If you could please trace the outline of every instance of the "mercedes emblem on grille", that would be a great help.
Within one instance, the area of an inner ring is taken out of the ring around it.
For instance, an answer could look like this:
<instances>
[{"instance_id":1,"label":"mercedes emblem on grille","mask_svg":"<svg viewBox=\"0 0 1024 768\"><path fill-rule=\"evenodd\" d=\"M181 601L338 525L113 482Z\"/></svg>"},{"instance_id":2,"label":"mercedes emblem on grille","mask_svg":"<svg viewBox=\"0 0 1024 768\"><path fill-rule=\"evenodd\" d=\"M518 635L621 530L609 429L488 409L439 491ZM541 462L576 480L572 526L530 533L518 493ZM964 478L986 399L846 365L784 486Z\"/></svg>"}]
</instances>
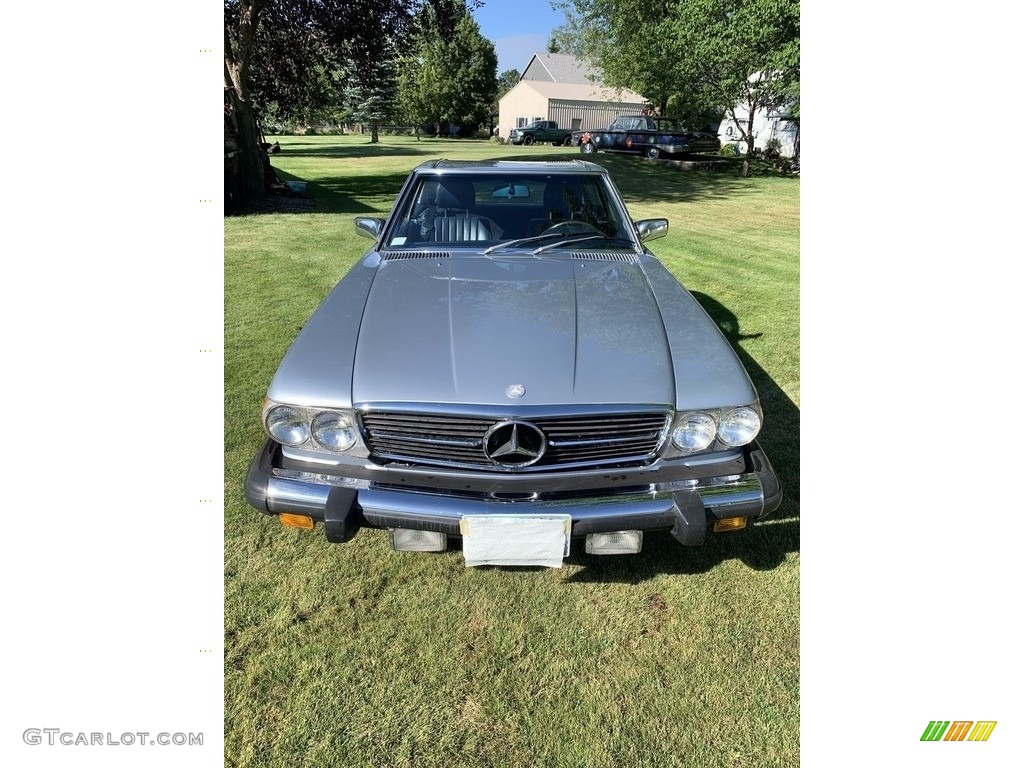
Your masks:
<instances>
[{"instance_id":1,"label":"mercedes emblem on grille","mask_svg":"<svg viewBox=\"0 0 1024 768\"><path fill-rule=\"evenodd\" d=\"M520 398L525 395L526 389L524 385L520 384L506 386L505 393L509 398Z\"/></svg>"},{"instance_id":2,"label":"mercedes emblem on grille","mask_svg":"<svg viewBox=\"0 0 1024 768\"><path fill-rule=\"evenodd\" d=\"M541 459L547 448L546 439L543 432L536 426L528 422L514 421L504 421L496 424L487 431L484 441L484 453L494 463L508 467L524 467L532 465Z\"/></svg>"}]
</instances>

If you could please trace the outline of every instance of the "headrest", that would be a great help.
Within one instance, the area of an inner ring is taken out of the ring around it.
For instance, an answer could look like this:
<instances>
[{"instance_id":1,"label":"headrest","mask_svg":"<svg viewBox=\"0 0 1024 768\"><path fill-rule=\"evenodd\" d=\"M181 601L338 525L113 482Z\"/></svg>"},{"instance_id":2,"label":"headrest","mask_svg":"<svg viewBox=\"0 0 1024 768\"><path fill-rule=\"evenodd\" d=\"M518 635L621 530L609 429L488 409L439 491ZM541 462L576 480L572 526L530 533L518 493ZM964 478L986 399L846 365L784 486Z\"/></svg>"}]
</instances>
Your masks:
<instances>
[{"instance_id":1,"label":"headrest","mask_svg":"<svg viewBox=\"0 0 1024 768\"><path fill-rule=\"evenodd\" d=\"M553 209L565 212L573 212L578 206L578 195L569 185L559 182L554 182L547 185L544 192L544 206L545 210L549 210Z\"/></svg>"},{"instance_id":2,"label":"headrest","mask_svg":"<svg viewBox=\"0 0 1024 768\"><path fill-rule=\"evenodd\" d=\"M475 204L475 193L471 182L464 178L448 178L442 177L438 185L436 205L440 208L472 209Z\"/></svg>"}]
</instances>

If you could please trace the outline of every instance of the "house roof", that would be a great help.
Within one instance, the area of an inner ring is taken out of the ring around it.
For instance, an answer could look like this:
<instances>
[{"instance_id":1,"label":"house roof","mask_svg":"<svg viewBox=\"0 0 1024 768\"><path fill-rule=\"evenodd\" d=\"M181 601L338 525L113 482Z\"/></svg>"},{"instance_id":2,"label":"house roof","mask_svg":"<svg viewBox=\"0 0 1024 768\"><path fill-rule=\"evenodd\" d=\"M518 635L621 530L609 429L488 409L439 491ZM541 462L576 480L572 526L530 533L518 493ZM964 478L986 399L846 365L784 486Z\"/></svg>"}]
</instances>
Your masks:
<instances>
[{"instance_id":1,"label":"house roof","mask_svg":"<svg viewBox=\"0 0 1024 768\"><path fill-rule=\"evenodd\" d=\"M588 76L590 68L581 60L569 54L551 53L535 53L524 71L521 79L533 81L548 81L558 83L566 83L587 84L592 82Z\"/></svg>"},{"instance_id":2,"label":"house roof","mask_svg":"<svg viewBox=\"0 0 1024 768\"><path fill-rule=\"evenodd\" d=\"M606 103L646 104L647 100L640 95L628 89L618 90L605 87L600 84L588 81L584 83L562 83L531 80L521 80L513 90L524 88L528 88L548 99L559 99L581 101L592 101Z\"/></svg>"}]
</instances>

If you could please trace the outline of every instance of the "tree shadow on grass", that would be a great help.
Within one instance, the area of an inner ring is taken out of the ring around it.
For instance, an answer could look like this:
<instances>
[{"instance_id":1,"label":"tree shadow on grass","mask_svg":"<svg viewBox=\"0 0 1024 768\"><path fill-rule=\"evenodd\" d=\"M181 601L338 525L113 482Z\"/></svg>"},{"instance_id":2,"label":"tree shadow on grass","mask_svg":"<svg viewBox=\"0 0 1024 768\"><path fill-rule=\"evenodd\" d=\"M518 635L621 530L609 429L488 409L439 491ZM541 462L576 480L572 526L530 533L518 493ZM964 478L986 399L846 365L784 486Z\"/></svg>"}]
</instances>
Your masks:
<instances>
[{"instance_id":1,"label":"tree shadow on grass","mask_svg":"<svg viewBox=\"0 0 1024 768\"><path fill-rule=\"evenodd\" d=\"M615 183L629 204L671 203L747 195L754 189L750 179L743 179L733 171L682 170L661 163L632 156L597 153L583 157L608 169ZM312 200L314 212L386 215L408 175L408 171L379 174L342 174L312 179L302 179L275 168L282 180L307 180L307 197ZM425 161L443 157L446 140L424 140L423 145L396 146L384 144L339 145L300 141L289 142L282 150L290 156L319 157L337 159L357 159L401 156L420 157ZM527 151L514 149L504 153L495 145L496 155L488 160L502 161L545 160L576 160L582 157L576 148L567 148L562 152L530 155ZM281 205L279 209L256 211L277 213L310 212L298 206Z\"/></svg>"},{"instance_id":2,"label":"tree shadow on grass","mask_svg":"<svg viewBox=\"0 0 1024 768\"><path fill-rule=\"evenodd\" d=\"M239 212L247 215L305 213L345 213L358 215L385 216L408 176L407 172L384 174L368 174L331 176L314 179L305 179L275 167L275 172L282 181L306 181L305 195L286 194L282 195L270 195L256 207Z\"/></svg>"},{"instance_id":3,"label":"tree shadow on grass","mask_svg":"<svg viewBox=\"0 0 1024 768\"><path fill-rule=\"evenodd\" d=\"M345 159L383 157L419 156L430 151L412 146L393 145L384 143L370 144L368 136L366 143L354 144L327 144L315 142L290 141L282 147L282 152L288 156L305 157L317 157L331 159Z\"/></svg>"},{"instance_id":4,"label":"tree shadow on grass","mask_svg":"<svg viewBox=\"0 0 1024 768\"><path fill-rule=\"evenodd\" d=\"M714 171L681 169L662 163L630 155L601 153L582 155L575 148L567 148L564 153L550 153L533 158L521 152L500 156L493 159L518 161L534 159L545 160L586 160L605 167L609 172L615 184L628 202L648 203L657 202L678 202L709 198L723 198L747 194L754 190L750 179L743 179L731 169Z\"/></svg>"},{"instance_id":5,"label":"tree shadow on grass","mask_svg":"<svg viewBox=\"0 0 1024 768\"><path fill-rule=\"evenodd\" d=\"M569 562L584 567L568 581L585 582L604 582L613 581L639 583L662 574L697 574L709 571L727 560L738 559L754 570L771 570L783 563L787 554L799 552L800 462L800 412L798 407L761 366L740 345L740 341L763 334L741 334L738 319L730 310L711 297L698 292L691 292L731 343L749 374L758 393L764 414L764 428L757 438L777 473L784 495L782 505L764 521L740 532L708 533L703 547L682 547L666 532L645 533L642 552L639 556L611 557L588 556L578 551L569 557Z\"/></svg>"}]
</instances>

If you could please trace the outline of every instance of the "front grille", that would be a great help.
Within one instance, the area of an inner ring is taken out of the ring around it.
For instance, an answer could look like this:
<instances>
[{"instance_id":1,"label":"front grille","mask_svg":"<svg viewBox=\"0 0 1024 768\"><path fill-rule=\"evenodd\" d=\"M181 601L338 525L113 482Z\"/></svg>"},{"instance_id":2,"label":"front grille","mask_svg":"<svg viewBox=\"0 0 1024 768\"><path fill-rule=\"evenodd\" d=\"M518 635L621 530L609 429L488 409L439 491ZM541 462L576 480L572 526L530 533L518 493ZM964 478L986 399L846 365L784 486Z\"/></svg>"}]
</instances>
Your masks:
<instances>
[{"instance_id":1,"label":"front grille","mask_svg":"<svg viewBox=\"0 0 1024 768\"><path fill-rule=\"evenodd\" d=\"M591 467L640 465L648 462L659 445L668 422L669 414L665 411L540 417L516 419L537 426L544 434L548 445L542 457L530 466L513 468L493 462L485 453L485 440L488 430L506 419L384 411L368 411L361 414L363 434L373 457L378 460L495 470L531 471Z\"/></svg>"}]
</instances>

